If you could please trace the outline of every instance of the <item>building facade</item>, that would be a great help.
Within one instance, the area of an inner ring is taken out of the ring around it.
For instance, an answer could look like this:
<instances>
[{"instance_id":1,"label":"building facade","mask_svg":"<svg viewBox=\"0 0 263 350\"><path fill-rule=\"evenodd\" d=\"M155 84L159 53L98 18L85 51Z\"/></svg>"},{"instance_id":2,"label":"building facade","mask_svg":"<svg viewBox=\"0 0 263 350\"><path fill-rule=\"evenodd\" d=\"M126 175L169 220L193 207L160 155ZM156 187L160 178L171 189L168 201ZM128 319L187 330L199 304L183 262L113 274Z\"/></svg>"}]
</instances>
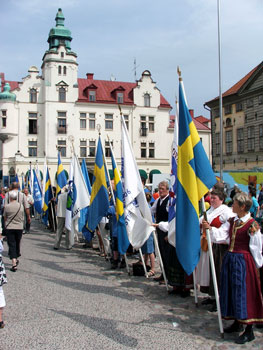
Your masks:
<instances>
[{"instance_id":1,"label":"building facade","mask_svg":"<svg viewBox=\"0 0 263 350\"><path fill-rule=\"evenodd\" d=\"M71 49L71 33L64 25L64 16L60 8L56 16L56 26L50 30L48 38L49 48L44 54L42 61L41 73L36 66L31 66L28 71L28 75L20 82L8 81L1 72L0 115L1 119L0 130L2 168L4 176L15 174L25 174L28 170L30 161L33 166L37 164L42 170L45 157L53 180L57 169L57 149L61 151L61 157L64 168L68 171L73 148L80 160L85 158L89 172L93 171L98 136L100 132L106 158L109 162L110 151L109 142L113 145L115 156L120 166L121 160L121 123L119 105L124 116L139 169L144 170L148 176L153 172L170 173L170 165L173 131L169 126L171 106L162 95L152 78L149 71L145 70L137 82L123 82L108 80L96 80L93 73L88 73L85 78L78 78L78 70L77 55Z\"/></svg>"},{"instance_id":2,"label":"building facade","mask_svg":"<svg viewBox=\"0 0 263 350\"><path fill-rule=\"evenodd\" d=\"M263 62L262 62L252 70L238 82L225 92L223 94L223 170L227 171L232 170L251 170L263 167L263 74ZM212 163L215 171L219 171L220 163L220 128L219 105L219 97L205 103L211 110L212 149Z\"/></svg>"}]
</instances>

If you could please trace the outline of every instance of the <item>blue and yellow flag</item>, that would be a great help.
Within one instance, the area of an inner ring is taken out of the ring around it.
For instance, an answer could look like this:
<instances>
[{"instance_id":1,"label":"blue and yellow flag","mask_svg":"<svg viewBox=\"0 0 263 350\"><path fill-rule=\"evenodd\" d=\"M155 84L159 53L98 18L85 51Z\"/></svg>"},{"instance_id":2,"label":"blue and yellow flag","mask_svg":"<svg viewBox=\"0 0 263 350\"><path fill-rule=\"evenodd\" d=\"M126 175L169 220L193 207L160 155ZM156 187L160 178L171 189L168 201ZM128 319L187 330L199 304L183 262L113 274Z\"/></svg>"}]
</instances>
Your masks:
<instances>
[{"instance_id":1,"label":"blue and yellow flag","mask_svg":"<svg viewBox=\"0 0 263 350\"><path fill-rule=\"evenodd\" d=\"M94 168L94 172L92 188L91 193L90 204L88 214L88 218L87 227L90 231L94 231L97 226L103 217L107 215L107 213L109 206L109 199L108 195L106 169L105 169L103 153L100 137L99 138L97 147L96 158Z\"/></svg>"},{"instance_id":2,"label":"blue and yellow flag","mask_svg":"<svg viewBox=\"0 0 263 350\"><path fill-rule=\"evenodd\" d=\"M46 174L45 184L44 191L43 208L42 207L43 213L43 222L46 224L44 225L48 225L48 207L49 203L53 197L52 189L51 184L49 172L48 168L47 167Z\"/></svg>"},{"instance_id":3,"label":"blue and yellow flag","mask_svg":"<svg viewBox=\"0 0 263 350\"><path fill-rule=\"evenodd\" d=\"M61 192L61 189L67 184L67 180L66 176L62 163L61 164L60 152L58 152L58 160L57 177L56 195L56 197L57 199Z\"/></svg>"},{"instance_id":4,"label":"blue and yellow flag","mask_svg":"<svg viewBox=\"0 0 263 350\"><path fill-rule=\"evenodd\" d=\"M216 182L216 179L204 149L193 121L190 114L185 100L183 84L180 77L179 92L179 132L178 153L177 176L177 196L176 219L176 251L178 258L186 273L190 275L198 263L200 256L200 238L199 215L199 201L209 190Z\"/></svg>"},{"instance_id":5,"label":"blue and yellow flag","mask_svg":"<svg viewBox=\"0 0 263 350\"><path fill-rule=\"evenodd\" d=\"M111 151L112 168L114 176L115 192L116 208L117 226L118 248L118 250L121 255L125 254L130 244L129 240L128 239L126 227L124 214L123 193L121 178L119 170L116 165L116 164L112 150Z\"/></svg>"}]
</instances>

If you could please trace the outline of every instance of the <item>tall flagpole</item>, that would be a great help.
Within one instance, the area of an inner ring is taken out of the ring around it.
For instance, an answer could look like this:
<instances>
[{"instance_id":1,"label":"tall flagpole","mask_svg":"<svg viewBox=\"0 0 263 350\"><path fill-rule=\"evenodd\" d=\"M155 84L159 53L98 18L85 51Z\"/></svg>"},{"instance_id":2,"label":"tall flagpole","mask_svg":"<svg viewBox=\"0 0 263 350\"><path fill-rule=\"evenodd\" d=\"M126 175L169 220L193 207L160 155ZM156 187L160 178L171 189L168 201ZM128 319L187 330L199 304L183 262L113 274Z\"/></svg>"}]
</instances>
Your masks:
<instances>
[{"instance_id":1,"label":"tall flagpole","mask_svg":"<svg viewBox=\"0 0 263 350\"><path fill-rule=\"evenodd\" d=\"M218 30L218 57L219 77L219 107L220 127L220 177L222 183L223 181L223 123L222 104L222 97L221 78L221 42L220 23L220 0L217 0L217 10Z\"/></svg>"}]
</instances>

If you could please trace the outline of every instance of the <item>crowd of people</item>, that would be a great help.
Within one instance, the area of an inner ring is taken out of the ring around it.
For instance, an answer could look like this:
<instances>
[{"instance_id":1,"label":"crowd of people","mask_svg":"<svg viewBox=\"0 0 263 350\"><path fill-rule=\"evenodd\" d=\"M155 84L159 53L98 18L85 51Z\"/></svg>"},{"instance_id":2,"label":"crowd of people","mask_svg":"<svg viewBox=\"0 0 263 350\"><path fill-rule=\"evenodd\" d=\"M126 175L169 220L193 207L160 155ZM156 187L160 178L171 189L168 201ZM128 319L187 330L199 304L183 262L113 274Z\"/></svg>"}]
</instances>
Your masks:
<instances>
[{"instance_id":1,"label":"crowd of people","mask_svg":"<svg viewBox=\"0 0 263 350\"><path fill-rule=\"evenodd\" d=\"M263 310L262 297L263 287L261 223L263 211L263 189L262 187L257 198L255 185L250 184L248 188L248 194L239 190L238 186L234 187L230 195L231 200L225 205L226 195L224 184L217 183L205 198L208 209L205 213L200 206L200 232L201 252L199 262L195 270L196 280L201 293L205 293L201 304L208 306L212 312L217 311L214 287L209 259L207 237L208 233L212 243L212 252L214 260L217 284L219 289L221 313L225 319L231 319L235 322L223 330L227 333L242 331L245 324L245 331L237 338L236 343L243 344L254 339L252 324L263 325ZM161 181L153 196L150 191L145 185L144 189L146 198L152 214L152 227L156 232L161 259L163 263L163 271L157 278L156 273L156 248L154 244L153 234L151 234L141 249L148 276L161 284L165 284L165 275L171 288L168 293L186 297L190 296L190 291L193 287L193 275L187 275L178 260L175 247L168 242L169 184L165 181ZM23 233L29 233L34 202L27 189L20 193L18 183L13 183L7 193L1 193L2 235L6 236L8 247L8 255L12 262L11 272L16 272L18 268L20 253L20 243ZM107 215L103 218L93 234L84 227L82 231L85 242L84 247L92 246L92 240L96 234L100 249L100 255L111 261L111 269L123 268L127 265L124 257L118 253L117 222L115 209L112 200ZM67 199L67 188L65 187L58 198L57 202L53 201L51 205L55 207L56 215L50 215L49 220L50 229L56 232L54 249L59 251L63 234L65 234L65 248L70 251L74 245L74 234L65 228L65 223ZM4 326L2 311L5 305L5 301L2 287L6 280L6 275L1 253L3 249L2 240L0 243L0 328ZM134 270L139 266L143 266L143 261L139 259L134 265ZM131 245L127 250L127 255L136 253Z\"/></svg>"}]
</instances>

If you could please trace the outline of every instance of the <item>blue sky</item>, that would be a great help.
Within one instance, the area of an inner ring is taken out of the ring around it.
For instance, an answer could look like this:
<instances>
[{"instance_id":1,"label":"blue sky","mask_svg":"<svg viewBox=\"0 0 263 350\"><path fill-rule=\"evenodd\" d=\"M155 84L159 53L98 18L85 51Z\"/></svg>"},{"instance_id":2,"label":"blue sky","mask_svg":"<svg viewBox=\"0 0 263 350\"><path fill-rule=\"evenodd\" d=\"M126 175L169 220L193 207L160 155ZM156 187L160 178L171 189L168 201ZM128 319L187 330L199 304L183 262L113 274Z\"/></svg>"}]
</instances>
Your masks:
<instances>
[{"instance_id":1,"label":"blue sky","mask_svg":"<svg viewBox=\"0 0 263 350\"><path fill-rule=\"evenodd\" d=\"M110 79L112 74L119 81L134 81L134 57L137 61L137 80L145 69L151 70L153 79L170 104L174 106L175 97L178 93L178 85L177 66L179 65L182 72L189 108L193 108L196 115L210 116L203 106L204 102L218 96L218 56L217 33L217 0L166 0L162 1L152 0L98 0L94 1L82 0L1 0L0 43L0 72L4 72L7 80L21 80L27 73L29 67L34 64L40 69L44 52L48 49L47 39L49 31L55 24L55 17L58 7L62 8L65 18L65 26L72 31L72 50L78 54L79 77L85 78L87 72L94 73L94 79ZM263 0L221 0L222 78L222 88L224 92L263 60L262 38L263 28Z\"/></svg>"}]
</instances>

